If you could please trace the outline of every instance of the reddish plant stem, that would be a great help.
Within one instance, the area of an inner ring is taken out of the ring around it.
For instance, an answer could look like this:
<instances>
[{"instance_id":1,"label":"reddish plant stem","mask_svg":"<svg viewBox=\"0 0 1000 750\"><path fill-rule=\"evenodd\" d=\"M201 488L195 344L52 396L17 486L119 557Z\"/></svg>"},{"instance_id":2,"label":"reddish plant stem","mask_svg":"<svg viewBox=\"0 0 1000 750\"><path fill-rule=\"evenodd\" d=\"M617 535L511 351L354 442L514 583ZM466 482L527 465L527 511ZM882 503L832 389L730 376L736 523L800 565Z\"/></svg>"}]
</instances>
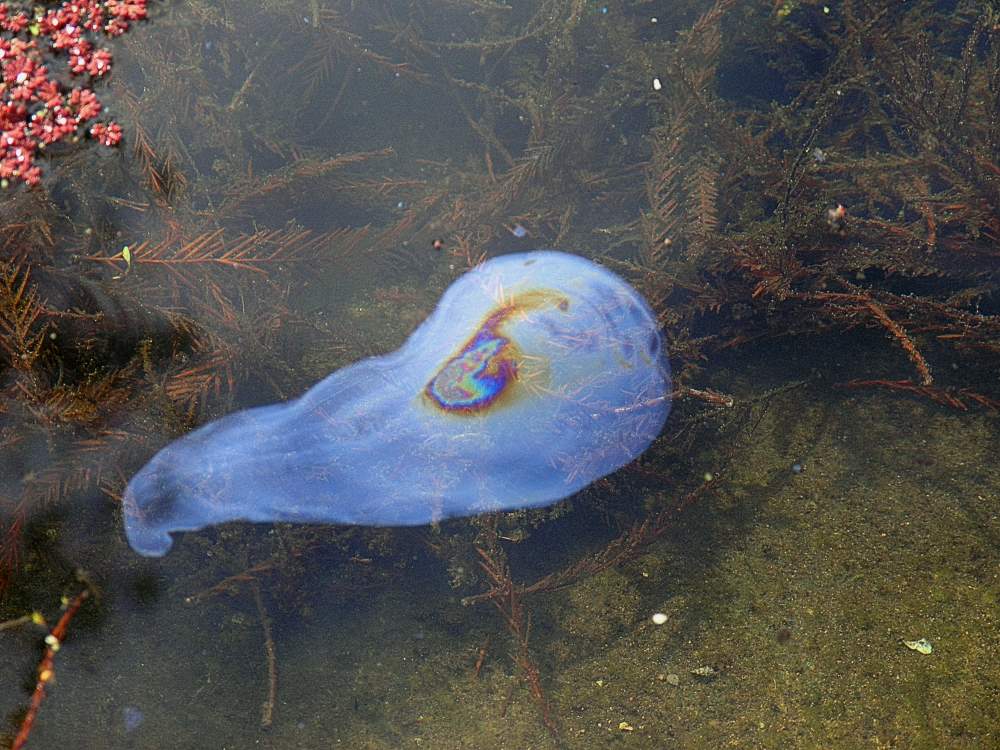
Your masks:
<instances>
[{"instance_id":1,"label":"reddish plant stem","mask_svg":"<svg viewBox=\"0 0 1000 750\"><path fill-rule=\"evenodd\" d=\"M530 584L512 585L518 597L525 595L558 590L571 585L584 576L591 576L629 560L669 529L674 518L714 486L717 480L701 484L674 504L636 524L595 553L583 557L572 565L543 577ZM506 595L504 587L498 584L498 578L484 565L494 584L488 591L463 598L462 603L468 605L489 601L496 601ZM477 548L481 557L486 554Z\"/></svg>"},{"instance_id":2,"label":"reddish plant stem","mask_svg":"<svg viewBox=\"0 0 1000 750\"><path fill-rule=\"evenodd\" d=\"M22 722L20 729L11 746L11 750L21 750L27 742L42 704L46 696L46 688L55 676L54 667L54 659L71 621L83 603L90 595L89 589L84 589L71 600L54 628L46 639L46 648L38 667L38 677L28 710Z\"/></svg>"},{"instance_id":3,"label":"reddish plant stem","mask_svg":"<svg viewBox=\"0 0 1000 750\"><path fill-rule=\"evenodd\" d=\"M872 313L890 332L900 344L917 370L920 376L921 385L925 387L932 385L933 379L928 365L926 361L917 349L915 345L900 325L890 318L884 309L873 300L866 298L865 305Z\"/></svg>"},{"instance_id":4,"label":"reddish plant stem","mask_svg":"<svg viewBox=\"0 0 1000 750\"><path fill-rule=\"evenodd\" d=\"M493 583L491 599L505 621L517 645L517 652L513 657L514 661L527 685L532 696L540 710L544 724L554 736L558 736L558 728L553 718L541 684L540 671L531 657L529 648L530 622L522 603L518 588L513 582L507 565L494 559L480 547L475 548L482 559L480 565Z\"/></svg>"},{"instance_id":5,"label":"reddish plant stem","mask_svg":"<svg viewBox=\"0 0 1000 750\"><path fill-rule=\"evenodd\" d=\"M488 636L477 652L477 657L474 665L473 674L475 678L479 677L483 666L488 655L491 638Z\"/></svg>"},{"instance_id":6,"label":"reddish plant stem","mask_svg":"<svg viewBox=\"0 0 1000 750\"><path fill-rule=\"evenodd\" d=\"M259 583L254 579L251 586L259 618L263 629L266 660L268 672L268 688L266 701L262 704L261 727L267 729L272 726L274 709L276 704L277 688L277 666L275 648L272 634L270 618L264 604Z\"/></svg>"},{"instance_id":7,"label":"reddish plant stem","mask_svg":"<svg viewBox=\"0 0 1000 750\"><path fill-rule=\"evenodd\" d=\"M803 299L824 302L844 302L860 304L882 325L887 329L904 350L919 374L921 386L927 387L933 385L933 378L928 365L926 361L904 329L888 315L884 307L867 294L861 293L813 292L798 296Z\"/></svg>"}]
</instances>

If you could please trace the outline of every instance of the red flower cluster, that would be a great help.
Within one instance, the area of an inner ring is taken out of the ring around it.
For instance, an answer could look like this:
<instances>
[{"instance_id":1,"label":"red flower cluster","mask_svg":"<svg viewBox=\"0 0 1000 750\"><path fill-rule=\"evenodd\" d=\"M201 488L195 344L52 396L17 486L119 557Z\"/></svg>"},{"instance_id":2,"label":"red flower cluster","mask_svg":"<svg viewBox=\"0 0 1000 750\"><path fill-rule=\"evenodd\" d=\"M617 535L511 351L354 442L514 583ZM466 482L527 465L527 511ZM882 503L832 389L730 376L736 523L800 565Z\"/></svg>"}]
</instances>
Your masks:
<instances>
[{"instance_id":1,"label":"red flower cluster","mask_svg":"<svg viewBox=\"0 0 1000 750\"><path fill-rule=\"evenodd\" d=\"M111 68L111 53L105 49L96 49L85 34L121 35L129 28L129 22L146 18L146 0L66 0L57 8L46 10L36 9L33 16L23 9L12 9L8 3L0 2L0 175L0 184L6 186L13 177L33 186L39 182L42 171L33 161L39 149L68 137L73 137L101 112L101 103L90 87L74 87L70 90L52 78L44 61L47 55L66 53L71 75L88 74L92 79L105 75ZM117 123L94 123L89 130L91 136L107 147L120 143L122 132Z\"/></svg>"}]
</instances>

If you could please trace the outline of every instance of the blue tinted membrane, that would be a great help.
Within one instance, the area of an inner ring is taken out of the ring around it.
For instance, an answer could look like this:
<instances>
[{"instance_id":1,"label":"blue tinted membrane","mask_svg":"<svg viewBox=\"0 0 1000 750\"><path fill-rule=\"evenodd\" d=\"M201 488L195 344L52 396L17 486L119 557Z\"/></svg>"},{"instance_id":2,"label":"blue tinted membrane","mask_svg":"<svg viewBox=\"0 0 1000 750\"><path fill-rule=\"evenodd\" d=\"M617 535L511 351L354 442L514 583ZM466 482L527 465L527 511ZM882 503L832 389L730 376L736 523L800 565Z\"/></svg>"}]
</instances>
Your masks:
<instances>
[{"instance_id":1,"label":"blue tinted membrane","mask_svg":"<svg viewBox=\"0 0 1000 750\"><path fill-rule=\"evenodd\" d=\"M563 499L636 458L657 437L669 411L670 376L655 318L640 295L622 279L588 260L552 250L496 257L459 278L446 291L433 313L396 352L361 361L331 374L296 400L236 413L201 428L165 447L130 481L124 496L125 530L131 546L142 555L165 555L175 534L229 521L328 523L378 526L417 525L481 513L543 506Z\"/></svg>"}]
</instances>

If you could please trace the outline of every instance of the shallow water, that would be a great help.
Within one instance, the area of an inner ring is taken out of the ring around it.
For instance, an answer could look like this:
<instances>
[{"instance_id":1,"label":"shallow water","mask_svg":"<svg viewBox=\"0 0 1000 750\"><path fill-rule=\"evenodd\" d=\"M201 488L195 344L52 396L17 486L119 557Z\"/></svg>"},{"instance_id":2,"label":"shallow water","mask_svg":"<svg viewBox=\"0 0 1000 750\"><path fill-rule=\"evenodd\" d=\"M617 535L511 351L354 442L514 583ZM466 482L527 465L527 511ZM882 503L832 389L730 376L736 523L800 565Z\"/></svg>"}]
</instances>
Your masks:
<instances>
[{"instance_id":1,"label":"shallow water","mask_svg":"<svg viewBox=\"0 0 1000 750\"><path fill-rule=\"evenodd\" d=\"M996 727L996 537L1000 528L995 506L1000 477L990 454L997 430L992 421L942 413L937 407L867 395L836 398L810 387L775 398L751 443L729 459L721 492L685 514L668 535L632 561L561 592L530 597L532 651L563 741L574 747L607 747L626 742L773 747L851 746L896 741L905 746L980 747ZM69 735L83 747L174 747L560 747L541 723L536 705L511 668L509 635L488 604L464 607L443 566L416 545L392 565L382 559L383 580L352 581L369 563L315 559L295 579L297 602L278 602L281 593L263 585L271 611L279 683L271 728L259 727L268 682L263 633L250 591L184 603L201 588L190 571L205 552L202 547L186 543L155 565L122 557L97 618L83 616L57 660L58 680L33 736L33 747L56 747ZM5 662L27 676L34 666L32 639L5 636ZM542 568L557 553L530 539L520 553ZM584 554L566 527L548 533L573 554ZM138 706L146 720L128 733L121 711ZM921 655L902 644L922 637L933 643L933 654ZM142 574L144 588L160 588L141 603L135 589ZM489 643L479 677L474 675L479 648ZM654 611L667 614L665 625L650 622ZM705 467L716 467L717 455L705 454ZM714 670L707 678L692 673L705 666Z\"/></svg>"},{"instance_id":2,"label":"shallow water","mask_svg":"<svg viewBox=\"0 0 1000 750\"><path fill-rule=\"evenodd\" d=\"M966 394L997 397L996 354L976 332L995 330L998 304L990 208L969 240L956 189L916 199L951 173L941 168L922 188L900 155L897 174L865 165L884 149L950 141L941 129L913 133L900 110L894 131L871 122L844 140L865 92L849 88L828 121L819 104L774 117L795 123L728 162L723 144L794 97L793 81L824 80L844 30L870 6L764 2L724 4L721 23L702 0L659 6L552 0L513 6L430 2L166 2L113 46L115 86L97 89L127 134L120 152L86 146L51 157L41 192L3 195L4 263L26 247L39 260L33 277L63 314L96 304L100 316L53 315L54 345L28 374L3 360L0 484L3 538L19 540L16 565L7 557L0 623L38 610L54 625L61 598L89 585L94 593L71 622L29 748L593 748L985 748L999 741L1000 481L997 408ZM644 457L554 507L408 529L232 524L182 535L163 559L141 559L124 540L120 501L125 482L164 444L234 410L291 398L343 365L398 348L454 279L482 256L554 245L607 264L639 287L661 317L678 383L735 400L679 398L663 432ZM911 391L840 387L853 379L919 379L899 336L842 297L824 307L794 294L846 292L931 299L950 314L930 325L900 303L877 297L928 360L939 391L961 399L966 411ZM24 625L0 630L0 731L13 738L34 689L45 629ZM932 28L933 53L958 60L978 9L962 3L949 24L927 22L947 9L932 3L863 16L873 27ZM767 255L727 265L726 257L784 231L805 250L782 268L792 280L774 287ZM517 599L483 600L506 563L514 583L542 583ZM709 84L680 85L672 60L687 38L700 41L683 56L685 72L707 70ZM882 225L917 238L913 257L876 242ZM634 549L615 557L642 522L660 524ZM909 196L898 205L871 197L898 182ZM660 224L674 194L686 196L675 225ZM995 62L985 35L973 50L981 69ZM969 347L955 347L954 320L965 326ZM721 106L745 107L742 120L718 116ZM702 85L719 100L685 99ZM830 92L802 84L807 103ZM905 645L921 638L933 646L927 655ZM891 273L883 255L903 258ZM684 146L671 157L670 133Z\"/></svg>"}]
</instances>

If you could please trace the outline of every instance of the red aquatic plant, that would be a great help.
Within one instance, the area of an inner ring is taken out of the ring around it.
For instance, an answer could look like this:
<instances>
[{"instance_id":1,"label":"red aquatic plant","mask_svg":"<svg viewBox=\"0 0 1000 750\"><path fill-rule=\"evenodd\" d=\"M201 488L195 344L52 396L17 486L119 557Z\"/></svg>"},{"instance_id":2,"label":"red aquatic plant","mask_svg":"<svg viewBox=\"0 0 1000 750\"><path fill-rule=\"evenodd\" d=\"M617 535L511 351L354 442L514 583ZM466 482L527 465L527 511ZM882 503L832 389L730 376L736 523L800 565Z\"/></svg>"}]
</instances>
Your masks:
<instances>
[{"instance_id":1,"label":"red aquatic plant","mask_svg":"<svg viewBox=\"0 0 1000 750\"><path fill-rule=\"evenodd\" d=\"M41 171L34 158L47 146L89 130L90 135L105 146L117 145L123 135L117 123L90 123L101 113L102 105L90 86L69 86L53 75L49 65L58 55L65 55L71 79L86 75L91 80L106 75L110 70L112 60L110 50L96 47L92 38L96 35L118 36L128 30L130 22L146 18L146 0L68 0L56 8L27 10L0 1L0 179L5 187L12 178L33 185L41 180Z\"/></svg>"}]
</instances>

